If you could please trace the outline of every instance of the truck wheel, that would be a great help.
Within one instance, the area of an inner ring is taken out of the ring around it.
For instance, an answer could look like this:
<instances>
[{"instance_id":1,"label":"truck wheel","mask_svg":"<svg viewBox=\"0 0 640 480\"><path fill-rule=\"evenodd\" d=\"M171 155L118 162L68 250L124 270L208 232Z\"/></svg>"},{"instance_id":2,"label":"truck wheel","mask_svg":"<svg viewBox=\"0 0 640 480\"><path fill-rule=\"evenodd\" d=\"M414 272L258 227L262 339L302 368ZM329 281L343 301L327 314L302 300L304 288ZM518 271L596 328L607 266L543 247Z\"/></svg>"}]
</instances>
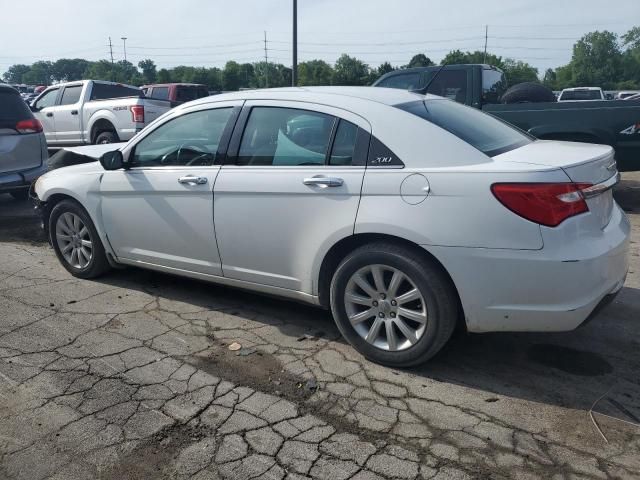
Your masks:
<instances>
[{"instance_id":1,"label":"truck wheel","mask_svg":"<svg viewBox=\"0 0 640 480\"><path fill-rule=\"evenodd\" d=\"M399 245L380 242L365 245L353 251L339 265L332 279L330 290L331 310L339 330L347 341L369 360L391 367L406 367L423 363L435 355L450 338L456 326L459 312L455 289L446 275L439 267L414 250Z\"/></svg>"},{"instance_id":2,"label":"truck wheel","mask_svg":"<svg viewBox=\"0 0 640 480\"><path fill-rule=\"evenodd\" d=\"M95 140L95 144L105 144L114 143L118 142L118 138L116 133L112 131L102 131L104 132L99 133L96 138Z\"/></svg>"},{"instance_id":3,"label":"truck wheel","mask_svg":"<svg viewBox=\"0 0 640 480\"><path fill-rule=\"evenodd\" d=\"M551 90L543 85L532 82L523 82L510 87L502 96L501 101L503 104L524 103L556 102L555 96Z\"/></svg>"}]
</instances>

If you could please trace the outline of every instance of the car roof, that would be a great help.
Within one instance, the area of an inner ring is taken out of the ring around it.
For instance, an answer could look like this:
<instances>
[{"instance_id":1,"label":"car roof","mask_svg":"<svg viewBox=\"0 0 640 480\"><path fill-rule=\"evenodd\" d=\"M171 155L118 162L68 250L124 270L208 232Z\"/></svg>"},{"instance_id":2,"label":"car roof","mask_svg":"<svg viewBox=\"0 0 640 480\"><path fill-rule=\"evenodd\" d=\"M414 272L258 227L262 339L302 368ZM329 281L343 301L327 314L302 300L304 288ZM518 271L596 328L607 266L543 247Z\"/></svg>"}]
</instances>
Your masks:
<instances>
[{"instance_id":1,"label":"car roof","mask_svg":"<svg viewBox=\"0 0 640 480\"><path fill-rule=\"evenodd\" d=\"M0 89L10 91L17 93L18 93L18 90L17 90L12 86L8 84L0 84Z\"/></svg>"},{"instance_id":2,"label":"car roof","mask_svg":"<svg viewBox=\"0 0 640 480\"><path fill-rule=\"evenodd\" d=\"M173 82L171 83L162 83L146 84L141 86L140 88L158 87L183 86L191 86L206 87L206 85L204 84L193 83L183 82Z\"/></svg>"},{"instance_id":3,"label":"car roof","mask_svg":"<svg viewBox=\"0 0 640 480\"><path fill-rule=\"evenodd\" d=\"M292 100L305 101L340 106L340 97L345 97L379 103L391 106L429 98L441 98L433 95L426 96L401 89L372 87L330 86L324 87L289 87L268 89L248 90L221 94L192 101L180 106L183 108L200 104L210 103L214 98L216 102L228 100L251 100L255 99L270 100Z\"/></svg>"}]
</instances>

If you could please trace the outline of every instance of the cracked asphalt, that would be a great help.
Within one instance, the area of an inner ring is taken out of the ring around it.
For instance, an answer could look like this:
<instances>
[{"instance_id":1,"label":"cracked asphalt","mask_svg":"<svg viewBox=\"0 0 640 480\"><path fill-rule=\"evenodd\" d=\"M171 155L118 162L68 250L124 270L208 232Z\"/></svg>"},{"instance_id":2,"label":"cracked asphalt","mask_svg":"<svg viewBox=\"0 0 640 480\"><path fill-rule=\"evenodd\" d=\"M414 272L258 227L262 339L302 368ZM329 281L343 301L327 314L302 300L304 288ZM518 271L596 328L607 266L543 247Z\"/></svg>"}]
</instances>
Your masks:
<instances>
[{"instance_id":1,"label":"cracked asphalt","mask_svg":"<svg viewBox=\"0 0 640 480\"><path fill-rule=\"evenodd\" d=\"M457 334L444 351L428 364L411 370L389 369L366 361L341 339L328 312L282 300L137 269L118 270L96 281L75 280L61 267L39 231L29 207L0 194L0 480L145 479L392 479L540 478L561 479L640 478L640 289L638 246L640 239L640 174L626 174L616 197L629 213L633 226L631 268L626 285L616 301L587 325L573 332L558 334ZM228 349L233 341L242 345L238 351Z\"/></svg>"}]
</instances>

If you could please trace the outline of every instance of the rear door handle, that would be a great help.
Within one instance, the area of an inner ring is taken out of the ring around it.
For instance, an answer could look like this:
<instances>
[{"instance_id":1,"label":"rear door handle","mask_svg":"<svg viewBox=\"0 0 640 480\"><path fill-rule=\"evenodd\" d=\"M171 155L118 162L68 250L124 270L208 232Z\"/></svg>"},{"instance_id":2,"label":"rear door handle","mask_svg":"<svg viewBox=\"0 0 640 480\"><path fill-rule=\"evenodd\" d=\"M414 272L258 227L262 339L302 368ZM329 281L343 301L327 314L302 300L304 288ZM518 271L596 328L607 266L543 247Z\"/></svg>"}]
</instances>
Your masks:
<instances>
[{"instance_id":1,"label":"rear door handle","mask_svg":"<svg viewBox=\"0 0 640 480\"><path fill-rule=\"evenodd\" d=\"M76 115L78 114L78 110L71 110L71 115Z\"/></svg>"},{"instance_id":2,"label":"rear door handle","mask_svg":"<svg viewBox=\"0 0 640 480\"><path fill-rule=\"evenodd\" d=\"M191 175L188 175L181 177L177 180L180 184L199 185L207 184L208 181L207 177L197 176Z\"/></svg>"},{"instance_id":3,"label":"rear door handle","mask_svg":"<svg viewBox=\"0 0 640 480\"><path fill-rule=\"evenodd\" d=\"M47 112L45 115L48 117L53 117L53 113L51 112Z\"/></svg>"},{"instance_id":4,"label":"rear door handle","mask_svg":"<svg viewBox=\"0 0 640 480\"><path fill-rule=\"evenodd\" d=\"M320 175L314 177L306 178L305 177L303 181L304 185L314 186L329 187L337 187L342 186L344 182L343 179L335 177L328 177Z\"/></svg>"}]
</instances>

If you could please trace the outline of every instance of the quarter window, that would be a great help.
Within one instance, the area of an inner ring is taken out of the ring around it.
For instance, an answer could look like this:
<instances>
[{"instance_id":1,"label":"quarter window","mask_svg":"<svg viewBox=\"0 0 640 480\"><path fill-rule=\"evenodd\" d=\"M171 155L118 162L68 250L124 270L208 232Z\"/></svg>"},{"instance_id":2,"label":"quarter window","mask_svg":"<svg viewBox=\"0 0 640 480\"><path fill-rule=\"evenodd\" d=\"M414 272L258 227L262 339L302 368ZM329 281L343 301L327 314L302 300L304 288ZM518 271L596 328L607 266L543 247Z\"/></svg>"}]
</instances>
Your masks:
<instances>
[{"instance_id":1,"label":"quarter window","mask_svg":"<svg viewBox=\"0 0 640 480\"><path fill-rule=\"evenodd\" d=\"M131 157L131 165L140 167L165 166L206 166L213 165L215 161L219 143L232 112L232 108L220 108L189 113L176 118L162 125L156 129L137 144Z\"/></svg>"},{"instance_id":2,"label":"quarter window","mask_svg":"<svg viewBox=\"0 0 640 480\"><path fill-rule=\"evenodd\" d=\"M283 166L324 165L328 150L335 117L317 112L296 109L273 107L256 107L252 109L242 138L237 163L240 165Z\"/></svg>"}]
</instances>

